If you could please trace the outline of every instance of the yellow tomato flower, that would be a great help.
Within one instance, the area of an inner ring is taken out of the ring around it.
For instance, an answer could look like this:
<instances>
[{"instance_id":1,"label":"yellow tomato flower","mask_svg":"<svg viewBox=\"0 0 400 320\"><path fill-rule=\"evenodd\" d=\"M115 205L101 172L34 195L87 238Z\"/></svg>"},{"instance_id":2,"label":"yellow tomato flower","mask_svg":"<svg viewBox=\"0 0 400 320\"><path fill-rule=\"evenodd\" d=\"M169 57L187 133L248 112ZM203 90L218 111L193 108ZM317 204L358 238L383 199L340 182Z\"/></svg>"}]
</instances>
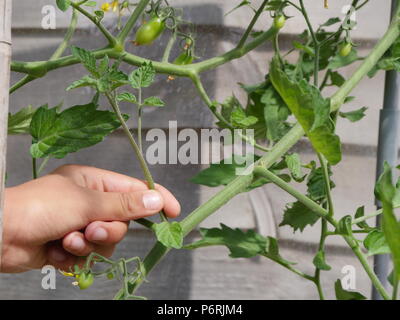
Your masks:
<instances>
[{"instance_id":1,"label":"yellow tomato flower","mask_svg":"<svg viewBox=\"0 0 400 320\"><path fill-rule=\"evenodd\" d=\"M108 12L110 9L110 4L106 2L107 3L103 3L101 6L101 10L105 12Z\"/></svg>"},{"instance_id":2,"label":"yellow tomato flower","mask_svg":"<svg viewBox=\"0 0 400 320\"><path fill-rule=\"evenodd\" d=\"M111 3L111 7L114 13L115 12L119 9L119 0L115 0Z\"/></svg>"}]
</instances>

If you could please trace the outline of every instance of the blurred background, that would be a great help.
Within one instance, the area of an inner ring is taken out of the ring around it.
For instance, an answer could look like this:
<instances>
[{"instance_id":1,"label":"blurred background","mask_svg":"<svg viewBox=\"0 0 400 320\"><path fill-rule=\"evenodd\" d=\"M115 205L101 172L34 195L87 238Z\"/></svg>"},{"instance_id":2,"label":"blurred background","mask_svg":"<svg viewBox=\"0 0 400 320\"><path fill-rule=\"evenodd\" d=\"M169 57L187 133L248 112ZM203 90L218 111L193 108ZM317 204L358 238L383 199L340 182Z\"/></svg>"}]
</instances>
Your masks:
<instances>
[{"instance_id":1,"label":"blurred background","mask_svg":"<svg viewBox=\"0 0 400 320\"><path fill-rule=\"evenodd\" d=\"M318 295L313 285L266 259L229 259L227 249L219 246L189 251L173 251L156 267L138 293L151 299L317 299ZM374 189L379 110L383 102L384 75L381 71L375 78L363 80L353 93L358 98L343 107L344 112L368 106L367 116L355 124L341 118L338 124L338 132L343 144L343 161L333 168L335 185L333 196L338 216L354 213L359 206L365 205L367 213L374 210ZM215 227L221 222L233 228L255 229L262 234L278 237L283 258L299 263L298 268L310 273L314 271L312 261L316 251L320 229L317 225L295 234L289 226L278 228L286 203L293 201L291 197L272 185L268 185L237 197L204 222L201 227ZM253 14L246 6L226 16L224 15L241 1L215 0L170 0L170 5L184 9L184 19L194 22L197 39L196 55L204 59L221 54L235 46L248 24ZM56 30L42 30L43 6L56 4L54 0L13 0L13 59L23 61L47 60L61 41L70 20L70 12L63 13L56 9ZM145 129L154 128L168 129L168 120L177 120L178 129L191 128L198 129L215 127L212 115L198 96L190 79L177 79L167 83L167 75L159 75L155 85L145 90L145 94L160 96L166 103L165 108L147 108L143 120ZM15 275L0 274L0 299L110 299L120 286L116 281L97 280L93 287L84 292L71 285L71 280L57 274L57 290L44 290L41 286L42 275L39 269ZM85 88L64 92L68 85L85 74L85 70L78 65L50 72L45 78L35 81L16 91L10 98L10 111L14 112L29 105L36 107L48 103L51 107L63 102L64 107L87 103L93 96L93 90ZM244 57L203 75L203 81L211 99L221 101L233 94L243 101L244 95L237 83L254 84L262 81L272 55L271 43L267 43ZM61 160L50 160L46 172L66 163L90 165L141 178L139 165L133 156L127 140L121 131L116 131L100 144L70 155ZM188 180L205 167L200 165L158 165L151 167L155 180L170 189L181 202L183 218L220 189L194 185ZM328 298L334 298L334 281L343 277L342 268L351 264L356 270L356 290L370 297L370 283L365 273L344 242L338 237L329 237L327 243L327 261L332 267L331 271L322 273L322 282ZM353 40L357 43L360 56L365 56L387 28L390 12L390 1L371 1L356 16L358 27L352 33ZM7 155L7 186L17 185L31 179L30 139L27 135L9 136ZM130 232L115 253L114 257L144 256L154 242L151 233L132 223ZM71 44L90 49L105 45L104 38L85 17L80 16L78 29ZM343 17L342 8L352 1L346 0L331 0L329 9L324 9L322 1L306 1L312 23L317 25L334 16ZM305 29L304 21L294 12L288 9L287 14L297 16L288 21L280 37L282 50L288 49L298 33ZM149 47L137 47L128 43L127 50L137 55L160 60L168 38L165 34L161 40ZM310 144L301 140L294 148L305 162L314 158ZM266 12L256 25L255 30L266 30L273 21ZM104 23L116 32L117 16L107 13ZM351 75L356 65L340 70L345 77ZM188 242L198 238L198 230L188 236ZM12 84L22 76L12 72ZM260 0L252 0L254 8L261 4ZM132 113L128 106L124 106L124 112ZM126 71L132 70L131 66L123 66ZM175 49L172 58L180 53ZM136 125L134 121L129 121L132 128Z\"/></svg>"}]
</instances>

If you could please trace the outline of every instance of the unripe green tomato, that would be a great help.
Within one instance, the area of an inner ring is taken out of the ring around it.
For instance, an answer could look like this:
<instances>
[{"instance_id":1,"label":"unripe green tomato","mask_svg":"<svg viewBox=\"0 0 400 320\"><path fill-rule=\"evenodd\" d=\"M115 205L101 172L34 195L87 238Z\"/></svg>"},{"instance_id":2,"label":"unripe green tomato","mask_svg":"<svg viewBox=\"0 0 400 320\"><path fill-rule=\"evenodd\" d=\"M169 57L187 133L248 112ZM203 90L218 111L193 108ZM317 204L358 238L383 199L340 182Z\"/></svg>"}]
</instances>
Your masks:
<instances>
[{"instance_id":1,"label":"unripe green tomato","mask_svg":"<svg viewBox=\"0 0 400 320\"><path fill-rule=\"evenodd\" d=\"M107 278L110 280L114 279L115 276L113 272L109 272L108 274L107 272Z\"/></svg>"},{"instance_id":2,"label":"unripe green tomato","mask_svg":"<svg viewBox=\"0 0 400 320\"><path fill-rule=\"evenodd\" d=\"M347 43L343 43L340 48L339 53L340 56L345 57L349 55L352 50L352 45L353 44L345 42Z\"/></svg>"},{"instance_id":3,"label":"unripe green tomato","mask_svg":"<svg viewBox=\"0 0 400 320\"><path fill-rule=\"evenodd\" d=\"M158 17L154 17L145 23L137 30L136 35L135 44L138 45L144 45L152 43L163 31L165 28L165 23Z\"/></svg>"},{"instance_id":4,"label":"unripe green tomato","mask_svg":"<svg viewBox=\"0 0 400 320\"><path fill-rule=\"evenodd\" d=\"M274 18L273 24L276 29L280 29L284 27L286 20L285 16L283 15L279 15Z\"/></svg>"},{"instance_id":5,"label":"unripe green tomato","mask_svg":"<svg viewBox=\"0 0 400 320\"><path fill-rule=\"evenodd\" d=\"M93 284L94 280L94 278L92 274L90 273L83 273L79 275L78 284L79 288L82 290L84 290L88 288Z\"/></svg>"},{"instance_id":6,"label":"unripe green tomato","mask_svg":"<svg viewBox=\"0 0 400 320\"><path fill-rule=\"evenodd\" d=\"M183 52L174 60L173 64L178 65L184 65L191 64L193 61L193 57L192 55L187 53L188 52Z\"/></svg>"}]
</instances>

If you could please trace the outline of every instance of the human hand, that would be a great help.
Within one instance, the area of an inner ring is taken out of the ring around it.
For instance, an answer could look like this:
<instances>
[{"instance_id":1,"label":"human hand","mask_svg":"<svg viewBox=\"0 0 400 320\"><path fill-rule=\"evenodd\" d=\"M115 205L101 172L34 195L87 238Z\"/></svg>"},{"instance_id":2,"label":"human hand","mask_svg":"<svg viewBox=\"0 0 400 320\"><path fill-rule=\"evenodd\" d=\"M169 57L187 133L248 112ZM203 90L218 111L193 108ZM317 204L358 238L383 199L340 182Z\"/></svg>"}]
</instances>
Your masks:
<instances>
[{"instance_id":1,"label":"human hand","mask_svg":"<svg viewBox=\"0 0 400 320\"><path fill-rule=\"evenodd\" d=\"M129 220L133 220L153 215L163 209L167 216L174 218L180 214L180 205L173 195L166 189L160 185L156 185L156 190L148 190L147 185L143 181L113 172L95 168L75 165L67 165L59 168L50 174L15 187L6 189L4 209L2 258L0 268L0 272L16 273L38 268L50 264L60 269L67 270L75 264L82 262L85 256L92 252L96 252L107 257L111 256L117 243L122 240L128 229Z\"/></svg>"}]
</instances>

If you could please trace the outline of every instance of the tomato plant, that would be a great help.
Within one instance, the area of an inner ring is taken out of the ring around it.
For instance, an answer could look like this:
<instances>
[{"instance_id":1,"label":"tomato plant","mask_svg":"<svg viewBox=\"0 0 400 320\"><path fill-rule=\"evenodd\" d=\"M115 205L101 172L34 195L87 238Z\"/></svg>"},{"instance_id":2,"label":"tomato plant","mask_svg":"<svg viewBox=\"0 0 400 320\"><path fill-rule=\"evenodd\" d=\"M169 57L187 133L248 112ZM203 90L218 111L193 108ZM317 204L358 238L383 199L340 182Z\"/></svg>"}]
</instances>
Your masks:
<instances>
[{"instance_id":1,"label":"tomato plant","mask_svg":"<svg viewBox=\"0 0 400 320\"><path fill-rule=\"evenodd\" d=\"M362 206L353 214L338 218L331 191L335 187L334 178L335 167L342 159L341 140L336 131L336 124L342 118L354 122L363 119L366 108L345 112L340 111L341 106L349 100L349 95L365 76L372 76L379 70L399 70L400 7L397 8L392 22L380 40L364 58L359 57L355 46L349 41L354 25L344 25L337 16L316 27L312 24L304 1L266 0L257 8L245 31L234 48L217 57L203 58L195 61L195 37L187 32L188 23L177 10L164 1L141 0L137 3L123 1L118 7L120 11L132 7L133 11L117 35L113 35L102 23L105 11L113 7L104 5L92 13L85 9L86 0L79 2L60 0L56 3L62 11L73 10L71 24L61 47L65 48L71 39L79 12L92 21L109 43L107 47L91 50L72 46L71 55L63 56L63 50L58 50L50 60L26 62L12 61L11 70L26 75L11 88L11 94L30 82L68 65L81 63L86 69L86 74L68 86L67 91L86 86L94 88L97 92L89 104L73 106L60 113L57 107L26 108L9 117L9 134L29 133L32 137L31 154L33 161L33 176L37 177L48 158L63 158L68 154L98 143L107 135L121 126L130 143L150 188L154 189L154 181L143 154L142 139L142 111L148 107L163 107L165 103L159 97L151 96L144 97L143 89L152 86L156 76L161 74L187 78L192 81L204 103L215 116L219 127L231 130L242 129L254 129L255 137L242 134L241 138L255 147L260 153L254 164L254 170L237 177L234 170L242 165L237 162L213 164L192 178L193 183L222 188L208 201L179 222L169 222L162 211L158 223L143 219L135 221L153 231L157 241L143 261L138 257L110 260L95 253L88 256L84 267L74 271L82 290L92 285L94 277L118 278L123 284L115 299L143 298L134 295L155 266L172 248L189 250L216 245L227 246L231 258L249 258L257 256L271 260L315 285L319 298L325 297L321 279L323 273L331 269L326 251L326 239L331 236L342 237L366 271L372 283L384 299L396 299L400 268L400 227L393 209L400 206L399 198L400 186L392 182L392 169L386 165L374 191L384 208L366 215ZM280 226L288 226L301 232L321 220L320 240L312 262L315 270L311 273L305 272L280 255L278 239L263 236L253 230L245 231L222 225L218 228L201 229L201 239L192 243L185 242L185 236L204 220L236 195L267 184L272 183L296 199L287 205ZM241 85L248 99L244 105L234 95L223 102L212 101L203 85L201 74L242 57L270 40L273 44L274 56L269 62L269 70L257 85ZM162 32L171 37L161 58L152 60L132 54L126 46L140 17L150 19L137 29L134 41L137 45L154 44ZM286 23L284 12L289 6L304 20L307 29L299 34L289 50L283 52L279 45L279 31ZM383 285L368 263L367 255L390 253L393 259L392 294ZM307 138L316 153L313 161L304 164L299 154L291 151L292 146L303 137ZM133 136L126 122L130 116L120 113L120 101L128 102L137 108L137 139ZM337 299L366 299L361 293L344 290L338 281L334 286ZM346 79L339 69L354 63L357 71ZM257 32L253 30L255 23L262 19L269 22L270 28ZM97 111L99 96L104 96L110 107L109 111ZM367 220L382 214L384 221L382 226L369 226ZM185 45L179 49L181 54L172 61L170 55L173 48L183 41ZM359 9L367 5L368 1L351 0L352 8ZM128 75L120 70L121 62L133 67ZM93 264L105 265L105 269L95 273L92 269ZM62 136L66 131L74 133L57 142L53 136ZM234 10L250 5L250 1L242 1ZM336 91L331 96L326 93L326 87L335 87ZM131 263L136 264L133 271L126 266ZM298 191L301 183L307 191ZM347 20L352 15L351 10L346 13ZM328 8L328 1L319 4ZM364 235L361 242L356 234ZM43 159L39 169L35 165ZM65 126L55 126L56 122Z\"/></svg>"}]
</instances>

